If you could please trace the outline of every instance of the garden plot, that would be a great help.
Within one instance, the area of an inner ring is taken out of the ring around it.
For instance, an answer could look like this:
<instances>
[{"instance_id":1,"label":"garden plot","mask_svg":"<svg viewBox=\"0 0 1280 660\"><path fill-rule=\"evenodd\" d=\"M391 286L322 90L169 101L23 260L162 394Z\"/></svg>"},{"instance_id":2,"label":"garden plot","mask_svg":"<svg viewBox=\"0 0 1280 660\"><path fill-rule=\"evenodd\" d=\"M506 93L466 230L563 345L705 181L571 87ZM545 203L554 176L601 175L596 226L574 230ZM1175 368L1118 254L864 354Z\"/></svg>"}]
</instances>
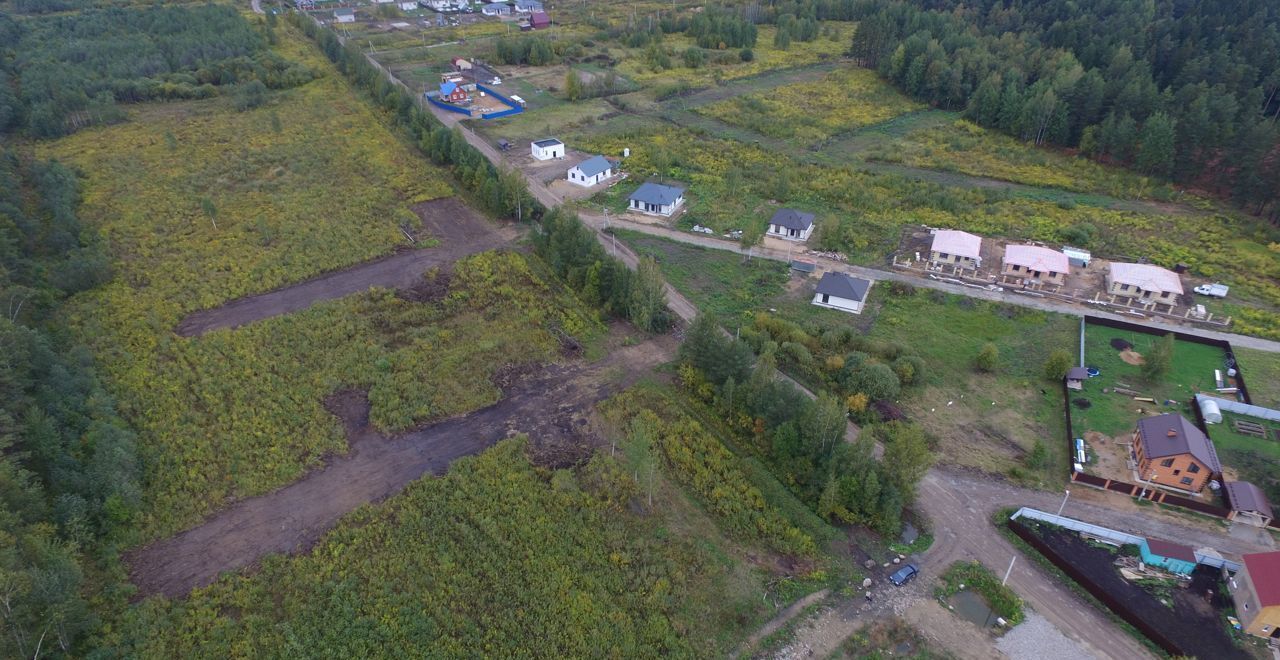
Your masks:
<instances>
[{"instance_id":1,"label":"garden plot","mask_svg":"<svg viewBox=\"0 0 1280 660\"><path fill-rule=\"evenodd\" d=\"M1144 373L1145 357L1162 337L1088 323L1085 330L1085 364L1098 370L1098 375L1086 380L1081 391L1071 391L1070 402L1074 437L1085 438L1090 459L1085 471L1107 478L1132 482L1132 472L1127 468L1128 445L1137 422L1143 416L1172 412L1196 419L1190 402L1196 392L1213 390L1215 385L1214 370L1225 371L1225 353L1221 348L1175 340L1172 358L1167 372L1156 377Z\"/></svg>"},{"instance_id":2,"label":"garden plot","mask_svg":"<svg viewBox=\"0 0 1280 660\"><path fill-rule=\"evenodd\" d=\"M1280 502L1280 423L1223 411L1223 423L1207 425L1209 436L1214 443L1221 458L1228 465L1223 469L1231 474L1227 477L1252 482L1264 491L1271 502ZM1257 382L1256 378L1249 382Z\"/></svg>"}]
</instances>

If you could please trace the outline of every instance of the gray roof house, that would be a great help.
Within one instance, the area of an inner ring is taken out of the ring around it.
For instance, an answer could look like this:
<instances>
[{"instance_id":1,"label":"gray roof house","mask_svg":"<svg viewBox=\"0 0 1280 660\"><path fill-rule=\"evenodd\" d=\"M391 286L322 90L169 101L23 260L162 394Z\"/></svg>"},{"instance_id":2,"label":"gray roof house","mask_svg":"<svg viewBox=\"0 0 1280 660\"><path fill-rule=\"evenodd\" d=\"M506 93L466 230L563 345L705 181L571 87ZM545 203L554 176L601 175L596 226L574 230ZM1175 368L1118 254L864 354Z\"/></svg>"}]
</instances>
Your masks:
<instances>
[{"instance_id":1,"label":"gray roof house","mask_svg":"<svg viewBox=\"0 0 1280 660\"><path fill-rule=\"evenodd\" d=\"M857 314L861 312L871 286L871 281L855 277L845 273L826 272L818 284L811 304Z\"/></svg>"},{"instance_id":2,"label":"gray roof house","mask_svg":"<svg viewBox=\"0 0 1280 660\"><path fill-rule=\"evenodd\" d=\"M586 176L591 177L612 169L612 164L603 155L596 155L580 163L576 167Z\"/></svg>"},{"instance_id":3,"label":"gray roof house","mask_svg":"<svg viewBox=\"0 0 1280 660\"><path fill-rule=\"evenodd\" d=\"M1273 511L1265 495L1260 488L1250 482L1238 481L1224 482L1224 490L1231 513L1228 518L1232 520L1238 520L1262 527L1266 527L1274 517Z\"/></svg>"},{"instance_id":4,"label":"gray roof house","mask_svg":"<svg viewBox=\"0 0 1280 660\"><path fill-rule=\"evenodd\" d=\"M814 227L815 214L793 209L784 208L777 210L770 220L767 234L773 236L790 240L803 241L808 239Z\"/></svg>"},{"instance_id":5,"label":"gray roof house","mask_svg":"<svg viewBox=\"0 0 1280 660\"><path fill-rule=\"evenodd\" d=\"M539 0L515 0L515 6L517 11L526 13L538 11L543 11L543 3Z\"/></svg>"},{"instance_id":6,"label":"gray roof house","mask_svg":"<svg viewBox=\"0 0 1280 660\"><path fill-rule=\"evenodd\" d=\"M628 209L654 215L671 216L683 202L683 188L648 182L644 182L629 198Z\"/></svg>"}]
</instances>

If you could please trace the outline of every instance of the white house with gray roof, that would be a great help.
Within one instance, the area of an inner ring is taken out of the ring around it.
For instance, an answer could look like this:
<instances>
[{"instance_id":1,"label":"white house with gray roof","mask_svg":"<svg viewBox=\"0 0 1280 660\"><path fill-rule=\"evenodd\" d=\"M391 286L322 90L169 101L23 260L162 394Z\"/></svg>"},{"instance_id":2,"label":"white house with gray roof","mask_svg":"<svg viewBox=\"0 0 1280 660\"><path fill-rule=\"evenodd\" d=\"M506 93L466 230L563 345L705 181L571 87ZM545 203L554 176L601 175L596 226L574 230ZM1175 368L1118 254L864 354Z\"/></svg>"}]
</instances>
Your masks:
<instances>
[{"instance_id":1,"label":"white house with gray roof","mask_svg":"<svg viewBox=\"0 0 1280 660\"><path fill-rule=\"evenodd\" d=\"M565 157L565 146L560 140L552 138L547 138L531 142L531 152L533 157L538 160L546 160Z\"/></svg>"},{"instance_id":2,"label":"white house with gray roof","mask_svg":"<svg viewBox=\"0 0 1280 660\"><path fill-rule=\"evenodd\" d=\"M812 304L819 306L855 314L861 313L871 286L872 281L854 277L845 273L828 272L823 275L816 289Z\"/></svg>"},{"instance_id":3,"label":"white house with gray roof","mask_svg":"<svg viewBox=\"0 0 1280 660\"><path fill-rule=\"evenodd\" d=\"M613 176L613 164L602 155L596 155L569 169L567 175L568 181L577 185L585 187L591 187Z\"/></svg>"},{"instance_id":4,"label":"white house with gray roof","mask_svg":"<svg viewBox=\"0 0 1280 660\"><path fill-rule=\"evenodd\" d=\"M645 182L630 196L628 209L634 211L650 215L669 217L683 204L683 188L649 182Z\"/></svg>"},{"instance_id":5,"label":"white house with gray roof","mask_svg":"<svg viewBox=\"0 0 1280 660\"><path fill-rule=\"evenodd\" d=\"M777 211L770 220L767 235L788 240L803 242L808 239L814 228L815 215L802 211L784 208Z\"/></svg>"}]
</instances>

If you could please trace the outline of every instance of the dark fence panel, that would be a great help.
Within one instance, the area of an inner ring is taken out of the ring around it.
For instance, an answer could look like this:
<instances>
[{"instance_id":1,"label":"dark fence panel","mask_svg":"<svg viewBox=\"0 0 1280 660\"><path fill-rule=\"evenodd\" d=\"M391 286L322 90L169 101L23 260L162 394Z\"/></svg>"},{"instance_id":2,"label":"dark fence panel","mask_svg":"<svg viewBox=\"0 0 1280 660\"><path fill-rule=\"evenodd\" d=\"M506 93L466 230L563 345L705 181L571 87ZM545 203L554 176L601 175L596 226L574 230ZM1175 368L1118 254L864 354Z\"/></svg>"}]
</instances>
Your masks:
<instances>
[{"instance_id":1,"label":"dark fence panel","mask_svg":"<svg viewBox=\"0 0 1280 660\"><path fill-rule=\"evenodd\" d=\"M1110 490L1123 493L1130 496L1134 495L1134 485L1124 482L1113 481L1108 484L1107 488Z\"/></svg>"},{"instance_id":2,"label":"dark fence panel","mask_svg":"<svg viewBox=\"0 0 1280 660\"><path fill-rule=\"evenodd\" d=\"M1035 549L1123 620L1133 626L1171 655L1180 656L1190 655L1111 595L1106 589L1094 582L1067 559L1061 556L1038 536L1024 525L1014 519L1007 522L1009 529Z\"/></svg>"},{"instance_id":3,"label":"dark fence panel","mask_svg":"<svg viewBox=\"0 0 1280 660\"><path fill-rule=\"evenodd\" d=\"M1224 508L1212 505L1199 501L1163 492L1155 499L1158 503L1178 506L1194 510L1203 513L1223 518L1228 517L1230 513L1229 509Z\"/></svg>"},{"instance_id":4,"label":"dark fence panel","mask_svg":"<svg viewBox=\"0 0 1280 660\"><path fill-rule=\"evenodd\" d=\"M1161 336L1172 333L1177 340L1189 342L1216 347L1221 349L1234 360L1235 355L1230 343L1225 341L1177 331L1162 330L1134 323L1114 319L1085 315L1086 324L1098 325L1156 336ZM1238 389L1244 402L1252 404L1240 366L1237 362L1234 367L1237 372L1236 377Z\"/></svg>"},{"instance_id":5,"label":"dark fence panel","mask_svg":"<svg viewBox=\"0 0 1280 660\"><path fill-rule=\"evenodd\" d=\"M471 115L471 111L457 106L439 101L432 97L428 96L425 99L433 105L448 111L469 116Z\"/></svg>"},{"instance_id":6,"label":"dark fence panel","mask_svg":"<svg viewBox=\"0 0 1280 660\"><path fill-rule=\"evenodd\" d=\"M1107 480L1103 478L1081 472L1081 473L1073 473L1073 480L1078 482L1103 488L1107 487Z\"/></svg>"},{"instance_id":7,"label":"dark fence panel","mask_svg":"<svg viewBox=\"0 0 1280 660\"><path fill-rule=\"evenodd\" d=\"M1073 466L1076 461L1076 454L1071 410L1070 391L1064 378L1061 385L1063 394L1066 430L1065 432L1068 449L1068 461L1067 465L1070 473L1075 474Z\"/></svg>"}]
</instances>

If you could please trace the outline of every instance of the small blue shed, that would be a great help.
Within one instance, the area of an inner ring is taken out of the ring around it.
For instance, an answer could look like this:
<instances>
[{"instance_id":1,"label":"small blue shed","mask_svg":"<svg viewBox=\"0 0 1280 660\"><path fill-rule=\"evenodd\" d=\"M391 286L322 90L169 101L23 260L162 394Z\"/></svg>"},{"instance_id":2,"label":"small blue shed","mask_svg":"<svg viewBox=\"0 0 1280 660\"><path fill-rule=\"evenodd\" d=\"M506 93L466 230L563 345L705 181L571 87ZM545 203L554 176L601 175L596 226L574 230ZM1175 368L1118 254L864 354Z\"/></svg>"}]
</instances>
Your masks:
<instances>
[{"instance_id":1,"label":"small blue shed","mask_svg":"<svg viewBox=\"0 0 1280 660\"><path fill-rule=\"evenodd\" d=\"M1198 564L1194 552L1191 548L1170 542L1152 538L1143 540L1139 547L1142 560L1147 565L1160 567L1171 572L1182 575L1190 575Z\"/></svg>"}]
</instances>

